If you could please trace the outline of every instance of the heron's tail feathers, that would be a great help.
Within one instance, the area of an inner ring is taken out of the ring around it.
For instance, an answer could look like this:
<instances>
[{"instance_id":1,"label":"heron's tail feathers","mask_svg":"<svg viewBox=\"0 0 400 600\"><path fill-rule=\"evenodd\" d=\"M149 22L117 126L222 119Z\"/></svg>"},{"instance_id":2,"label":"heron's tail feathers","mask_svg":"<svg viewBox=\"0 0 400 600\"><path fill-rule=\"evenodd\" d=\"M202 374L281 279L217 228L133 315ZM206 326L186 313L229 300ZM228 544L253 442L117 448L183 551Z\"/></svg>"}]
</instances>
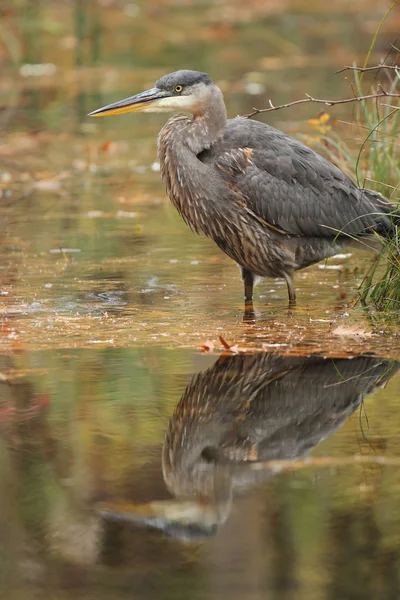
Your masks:
<instances>
[{"instance_id":1,"label":"heron's tail feathers","mask_svg":"<svg viewBox=\"0 0 400 600\"><path fill-rule=\"evenodd\" d=\"M392 237L400 226L400 204L395 204L391 202L378 192L377 191L364 189L362 190L364 195L368 200L376 215L376 222L375 231L379 234L383 235L386 237Z\"/></svg>"}]
</instances>

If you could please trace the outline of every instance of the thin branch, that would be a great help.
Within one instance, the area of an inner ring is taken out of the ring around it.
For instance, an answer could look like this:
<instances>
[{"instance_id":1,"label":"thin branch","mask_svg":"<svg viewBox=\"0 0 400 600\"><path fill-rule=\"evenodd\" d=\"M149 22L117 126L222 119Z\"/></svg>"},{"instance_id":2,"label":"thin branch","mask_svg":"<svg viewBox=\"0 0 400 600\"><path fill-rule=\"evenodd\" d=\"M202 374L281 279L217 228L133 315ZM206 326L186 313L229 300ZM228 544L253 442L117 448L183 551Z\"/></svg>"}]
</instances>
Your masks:
<instances>
[{"instance_id":1,"label":"thin branch","mask_svg":"<svg viewBox=\"0 0 400 600\"><path fill-rule=\"evenodd\" d=\"M400 71L400 65L392 65L380 64L374 66L368 67L364 67L346 66L342 68L335 72L335 74L338 74L348 70L354 71L363 72L373 71L381 69L393 70Z\"/></svg>"},{"instance_id":2,"label":"thin branch","mask_svg":"<svg viewBox=\"0 0 400 600\"><path fill-rule=\"evenodd\" d=\"M388 104L382 104L382 106L388 107L393 109L400 110L400 107L398 107Z\"/></svg>"},{"instance_id":3,"label":"thin branch","mask_svg":"<svg viewBox=\"0 0 400 600\"><path fill-rule=\"evenodd\" d=\"M322 467L366 465L373 464L385 466L400 466L400 461L398 457L390 457L383 455L363 455L355 454L350 456L336 457L330 456L312 457L304 459L295 459L269 460L250 463L249 466L253 471L269 468L278 472L284 470L296 470L304 468L315 468Z\"/></svg>"},{"instance_id":4,"label":"thin branch","mask_svg":"<svg viewBox=\"0 0 400 600\"><path fill-rule=\"evenodd\" d=\"M309 103L316 103L323 104L327 106L331 106L355 102L359 102L370 99L383 97L388 98L400 98L400 93L385 92L382 88L382 90L372 94L360 96L355 96L350 98L338 100L318 99L306 94L306 98L281 105L275 106L269 99L270 108L260 109L254 108L252 112L243 116L245 117L250 118L258 114L274 111L300 104Z\"/></svg>"},{"instance_id":5,"label":"thin branch","mask_svg":"<svg viewBox=\"0 0 400 600\"><path fill-rule=\"evenodd\" d=\"M355 86L354 82L350 82L350 86L353 94L353 97L357 97L357 92L356 94Z\"/></svg>"}]
</instances>

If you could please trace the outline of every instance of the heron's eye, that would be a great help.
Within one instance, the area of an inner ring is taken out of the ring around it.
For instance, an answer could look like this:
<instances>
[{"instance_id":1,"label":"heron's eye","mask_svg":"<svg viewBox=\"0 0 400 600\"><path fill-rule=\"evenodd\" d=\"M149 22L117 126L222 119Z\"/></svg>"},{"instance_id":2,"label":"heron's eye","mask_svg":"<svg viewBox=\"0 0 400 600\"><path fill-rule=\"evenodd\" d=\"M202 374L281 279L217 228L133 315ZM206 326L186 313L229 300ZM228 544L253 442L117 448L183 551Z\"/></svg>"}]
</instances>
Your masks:
<instances>
[{"instance_id":1,"label":"heron's eye","mask_svg":"<svg viewBox=\"0 0 400 600\"><path fill-rule=\"evenodd\" d=\"M183 88L182 85L176 85L174 89L175 93L181 93Z\"/></svg>"}]
</instances>

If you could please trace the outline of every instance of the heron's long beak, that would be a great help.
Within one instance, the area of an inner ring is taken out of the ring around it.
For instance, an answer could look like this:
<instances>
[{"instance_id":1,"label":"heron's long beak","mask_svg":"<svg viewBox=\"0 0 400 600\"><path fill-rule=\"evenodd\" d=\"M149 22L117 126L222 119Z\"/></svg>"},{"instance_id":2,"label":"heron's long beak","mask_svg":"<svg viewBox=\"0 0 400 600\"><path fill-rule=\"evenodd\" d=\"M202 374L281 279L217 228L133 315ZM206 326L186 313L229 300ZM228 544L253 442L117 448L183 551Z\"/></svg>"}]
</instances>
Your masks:
<instances>
[{"instance_id":1,"label":"heron's long beak","mask_svg":"<svg viewBox=\"0 0 400 600\"><path fill-rule=\"evenodd\" d=\"M225 514L222 518L218 512L218 508L212 504L194 499L182 500L171 499L156 501L141 505L137 504L99 503L95 510L102 518L120 521L133 522L137 524L162 530L176 537L194 538L215 535L218 525L225 520Z\"/></svg>"},{"instance_id":2,"label":"heron's long beak","mask_svg":"<svg viewBox=\"0 0 400 600\"><path fill-rule=\"evenodd\" d=\"M89 116L96 117L100 117L121 114L131 112L139 111L152 108L152 107L156 108L158 101L170 95L167 91L156 88L152 88L136 95L113 103L89 113Z\"/></svg>"}]
</instances>

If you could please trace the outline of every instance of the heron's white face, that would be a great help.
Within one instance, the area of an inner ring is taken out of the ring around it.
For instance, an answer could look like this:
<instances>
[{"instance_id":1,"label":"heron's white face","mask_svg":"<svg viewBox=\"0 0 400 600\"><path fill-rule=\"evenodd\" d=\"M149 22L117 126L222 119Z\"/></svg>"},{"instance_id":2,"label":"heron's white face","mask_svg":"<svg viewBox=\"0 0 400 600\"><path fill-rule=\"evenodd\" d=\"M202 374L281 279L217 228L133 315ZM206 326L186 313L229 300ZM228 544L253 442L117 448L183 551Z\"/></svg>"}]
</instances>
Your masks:
<instances>
[{"instance_id":1,"label":"heron's white face","mask_svg":"<svg viewBox=\"0 0 400 600\"><path fill-rule=\"evenodd\" d=\"M194 115L201 114L204 109L209 103L213 92L219 89L213 84L208 84L202 82L187 86L178 84L169 89L161 89L156 87L136 95L106 106L90 113L90 116L94 116L99 117L140 111L145 112L171 112L179 111L189 112Z\"/></svg>"},{"instance_id":2,"label":"heron's white face","mask_svg":"<svg viewBox=\"0 0 400 600\"><path fill-rule=\"evenodd\" d=\"M189 112L193 114L197 114L201 111L201 107L207 106L210 95L212 86L201 83L191 86L185 90L185 88L181 94L176 94L169 96L163 97L154 101L151 106L143 108L143 112L163 112L180 111Z\"/></svg>"}]
</instances>

